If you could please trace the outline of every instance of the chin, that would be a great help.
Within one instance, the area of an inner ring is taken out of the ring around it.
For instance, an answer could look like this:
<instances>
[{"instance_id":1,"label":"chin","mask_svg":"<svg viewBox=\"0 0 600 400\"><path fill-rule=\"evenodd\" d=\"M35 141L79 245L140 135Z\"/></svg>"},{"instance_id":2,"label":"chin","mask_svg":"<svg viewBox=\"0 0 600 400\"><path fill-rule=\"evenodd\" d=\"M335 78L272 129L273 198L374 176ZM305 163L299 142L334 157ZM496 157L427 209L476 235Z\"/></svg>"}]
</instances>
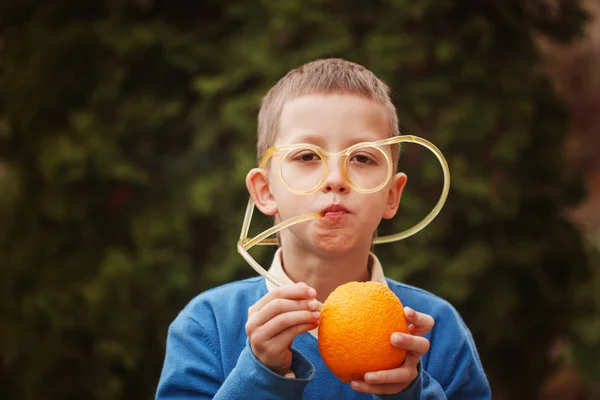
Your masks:
<instances>
[{"instance_id":1,"label":"chin","mask_svg":"<svg viewBox=\"0 0 600 400\"><path fill-rule=\"evenodd\" d=\"M354 249L357 243L357 237L343 232L328 232L330 233L317 235L314 242L316 247L320 250L329 254L342 254Z\"/></svg>"}]
</instances>

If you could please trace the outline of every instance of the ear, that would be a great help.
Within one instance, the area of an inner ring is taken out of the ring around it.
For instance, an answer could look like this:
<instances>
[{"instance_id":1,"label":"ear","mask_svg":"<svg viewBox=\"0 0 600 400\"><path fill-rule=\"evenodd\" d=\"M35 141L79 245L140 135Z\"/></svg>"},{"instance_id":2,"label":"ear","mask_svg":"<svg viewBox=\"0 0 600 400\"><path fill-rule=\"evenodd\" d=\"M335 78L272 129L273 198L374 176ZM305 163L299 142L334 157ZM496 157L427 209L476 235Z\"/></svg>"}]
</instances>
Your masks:
<instances>
[{"instance_id":1,"label":"ear","mask_svg":"<svg viewBox=\"0 0 600 400\"><path fill-rule=\"evenodd\" d=\"M403 173L396 173L392 179L392 183L390 187L383 217L385 219L389 219L393 218L396 214L399 206L402 194L407 181L407 176Z\"/></svg>"},{"instance_id":2,"label":"ear","mask_svg":"<svg viewBox=\"0 0 600 400\"><path fill-rule=\"evenodd\" d=\"M264 169L254 168L247 173L246 180L246 185L248 190L258 209L264 214L270 216L275 215L278 211L275 200L270 190L268 177Z\"/></svg>"}]
</instances>

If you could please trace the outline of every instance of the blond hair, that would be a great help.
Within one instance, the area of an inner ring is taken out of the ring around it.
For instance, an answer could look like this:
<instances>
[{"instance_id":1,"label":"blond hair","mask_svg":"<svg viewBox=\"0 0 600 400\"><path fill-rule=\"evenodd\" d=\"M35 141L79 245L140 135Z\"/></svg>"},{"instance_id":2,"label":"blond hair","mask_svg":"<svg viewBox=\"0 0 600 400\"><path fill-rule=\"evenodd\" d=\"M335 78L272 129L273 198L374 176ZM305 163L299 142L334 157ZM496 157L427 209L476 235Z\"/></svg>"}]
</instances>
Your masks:
<instances>
[{"instance_id":1,"label":"blond hair","mask_svg":"<svg viewBox=\"0 0 600 400\"><path fill-rule=\"evenodd\" d=\"M389 137L398 136L399 132L396 109L391 100L389 87L372 72L361 65L345 60L344 59L321 59L310 62L290 71L273 86L262 100L258 118L258 130L257 153L259 161L262 156L274 143L279 130L280 116L285 103L304 95L315 93L345 93L359 96L380 103L385 109L388 121L388 131ZM399 145L393 145L392 150L392 156L395 166L398 160L400 151Z\"/></svg>"}]
</instances>

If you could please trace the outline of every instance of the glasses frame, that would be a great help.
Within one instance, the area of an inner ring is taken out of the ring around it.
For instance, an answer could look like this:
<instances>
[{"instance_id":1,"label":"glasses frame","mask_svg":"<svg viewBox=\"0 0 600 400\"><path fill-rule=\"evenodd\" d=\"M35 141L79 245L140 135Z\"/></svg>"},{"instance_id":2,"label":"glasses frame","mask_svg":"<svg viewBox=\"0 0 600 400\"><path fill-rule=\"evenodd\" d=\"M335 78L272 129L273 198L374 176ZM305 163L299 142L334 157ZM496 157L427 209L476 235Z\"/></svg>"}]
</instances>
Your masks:
<instances>
[{"instance_id":1,"label":"glasses frame","mask_svg":"<svg viewBox=\"0 0 600 400\"><path fill-rule=\"evenodd\" d=\"M325 157L344 157L342 166L344 177L353 189L360 193L373 193L381 189L388 184L392 176L391 157L384 147L405 142L419 144L434 153L442 167L444 182L441 194L436 204L429 214L412 227L395 234L378 237L373 240L373 244L383 244L403 240L417 233L423 229L439 214L447 199L450 187L450 173L448 164L443 154L437 147L427 140L414 135L403 135L372 142L366 142L358 143L338 153L330 153L317 146L309 144L286 145L273 147L267 150L259 162L259 168L265 168L271 157L282 152L286 155L291 151L298 148L310 148L327 160ZM383 152L389 165L387 179L383 184L372 190L365 190L355 187L348 178L345 168L345 162L348 155L359 147L373 147ZM323 217L323 213L314 213L291 218L273 226L253 238L248 238L248 234L255 204L250 196L247 206L237 247L238 252L254 270L278 287L284 285L281 281L267 271L248 253L249 249L256 245L277 245L277 239L269 239L270 236L290 226ZM278 169L280 177L288 189L295 193L307 195L315 192L321 188L325 182L328 172L326 162L324 177L317 186L309 191L296 191L286 183L281 174L281 160Z\"/></svg>"},{"instance_id":2,"label":"glasses frame","mask_svg":"<svg viewBox=\"0 0 600 400\"><path fill-rule=\"evenodd\" d=\"M259 164L259 168L265 168L269 160L276 155L280 155L277 170L281 181L283 182L287 189L296 194L308 195L318 191L324 184L327 179L329 160L333 158L341 158L342 166L342 175L352 190L365 194L373 193L378 191L388 184L393 175L392 157L384 147L388 144L382 144L383 140L376 142L362 142L351 146L346 149L336 153L329 152L316 145L305 143L290 145L283 145L269 148L261 158ZM283 168L284 161L291 152L302 149L307 149L312 151L320 157L324 162L323 175L320 181L311 190L299 190L294 188L284 179ZM373 148L381 153L386 161L388 168L385 180L377 187L370 189L364 189L357 186L353 183L348 174L347 167L347 159L355 151L366 147Z\"/></svg>"}]
</instances>

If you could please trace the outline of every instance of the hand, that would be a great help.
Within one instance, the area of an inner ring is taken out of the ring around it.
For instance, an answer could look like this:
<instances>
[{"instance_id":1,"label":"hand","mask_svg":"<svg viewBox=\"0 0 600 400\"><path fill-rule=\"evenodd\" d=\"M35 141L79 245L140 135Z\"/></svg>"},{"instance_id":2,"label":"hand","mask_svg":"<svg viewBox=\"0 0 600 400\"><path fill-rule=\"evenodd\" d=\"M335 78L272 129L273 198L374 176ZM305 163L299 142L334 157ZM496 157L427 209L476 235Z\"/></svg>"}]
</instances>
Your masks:
<instances>
[{"instance_id":1,"label":"hand","mask_svg":"<svg viewBox=\"0 0 600 400\"><path fill-rule=\"evenodd\" d=\"M317 328L320 317L318 309L319 305L316 299L316 291L304 283L298 283L278 288L268 293L248 309L248 320L246 326L246 331L249 338L252 351L257 358L266 366L273 371L283 376L290 370L292 358L291 346L294 339L298 334Z\"/></svg>"},{"instance_id":2,"label":"hand","mask_svg":"<svg viewBox=\"0 0 600 400\"><path fill-rule=\"evenodd\" d=\"M408 307L404 308L406 318L409 323L409 334L396 332L391 335L391 344L395 347L407 350L405 361L400 367L393 369L366 373L364 377L364 381L353 381L351 385L354 390L361 392L375 394L395 394L400 392L407 388L418 377L418 371L417 367L421 356L425 354L430 348L430 341L423 336L433 328L434 324L434 319L429 315L417 312Z\"/></svg>"}]
</instances>

